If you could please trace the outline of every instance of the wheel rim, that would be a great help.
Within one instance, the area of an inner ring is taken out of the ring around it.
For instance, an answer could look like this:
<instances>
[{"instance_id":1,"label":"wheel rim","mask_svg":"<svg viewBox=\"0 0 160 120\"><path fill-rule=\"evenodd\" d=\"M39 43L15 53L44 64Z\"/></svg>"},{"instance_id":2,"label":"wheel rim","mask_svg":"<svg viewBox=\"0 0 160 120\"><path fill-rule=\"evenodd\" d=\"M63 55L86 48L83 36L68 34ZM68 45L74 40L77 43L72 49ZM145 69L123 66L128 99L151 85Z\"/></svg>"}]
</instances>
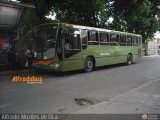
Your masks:
<instances>
[{"instance_id":1,"label":"wheel rim","mask_svg":"<svg viewBox=\"0 0 160 120\"><path fill-rule=\"evenodd\" d=\"M92 61L88 61L87 63L87 67L89 70L92 69L93 64Z\"/></svg>"},{"instance_id":2,"label":"wheel rim","mask_svg":"<svg viewBox=\"0 0 160 120\"><path fill-rule=\"evenodd\" d=\"M128 62L129 66L131 63L130 59Z\"/></svg>"},{"instance_id":3,"label":"wheel rim","mask_svg":"<svg viewBox=\"0 0 160 120\"><path fill-rule=\"evenodd\" d=\"M131 65L132 63L132 57L130 55L128 58L128 65Z\"/></svg>"},{"instance_id":4,"label":"wheel rim","mask_svg":"<svg viewBox=\"0 0 160 120\"><path fill-rule=\"evenodd\" d=\"M85 64L85 71L87 72L91 72L93 69L93 62L91 58L87 58Z\"/></svg>"}]
</instances>

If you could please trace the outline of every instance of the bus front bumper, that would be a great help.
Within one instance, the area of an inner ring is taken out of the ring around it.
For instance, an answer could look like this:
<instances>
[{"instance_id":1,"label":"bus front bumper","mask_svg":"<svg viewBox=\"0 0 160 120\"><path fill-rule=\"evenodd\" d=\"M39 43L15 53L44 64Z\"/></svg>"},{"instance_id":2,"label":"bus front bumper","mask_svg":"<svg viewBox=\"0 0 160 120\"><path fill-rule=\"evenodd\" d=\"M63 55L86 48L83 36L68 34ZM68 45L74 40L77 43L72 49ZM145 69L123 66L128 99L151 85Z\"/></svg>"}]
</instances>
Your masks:
<instances>
[{"instance_id":1,"label":"bus front bumper","mask_svg":"<svg viewBox=\"0 0 160 120\"><path fill-rule=\"evenodd\" d=\"M37 64L33 63L33 65L34 69L39 70L52 71L59 71L60 67L58 63L48 65L42 64Z\"/></svg>"}]
</instances>

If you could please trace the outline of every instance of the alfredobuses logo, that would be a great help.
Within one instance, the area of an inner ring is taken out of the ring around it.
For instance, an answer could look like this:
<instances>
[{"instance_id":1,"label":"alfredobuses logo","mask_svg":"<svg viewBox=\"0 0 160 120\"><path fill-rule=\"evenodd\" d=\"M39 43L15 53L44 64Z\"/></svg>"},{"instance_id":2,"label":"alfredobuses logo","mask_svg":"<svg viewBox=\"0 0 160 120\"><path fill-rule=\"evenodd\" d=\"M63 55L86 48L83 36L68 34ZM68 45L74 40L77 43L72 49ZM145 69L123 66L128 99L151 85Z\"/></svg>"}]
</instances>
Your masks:
<instances>
[{"instance_id":1,"label":"alfredobuses logo","mask_svg":"<svg viewBox=\"0 0 160 120\"><path fill-rule=\"evenodd\" d=\"M25 77L19 76L15 76L12 78L12 82L25 82L30 84L37 83L42 83L43 81L42 77L30 76Z\"/></svg>"}]
</instances>

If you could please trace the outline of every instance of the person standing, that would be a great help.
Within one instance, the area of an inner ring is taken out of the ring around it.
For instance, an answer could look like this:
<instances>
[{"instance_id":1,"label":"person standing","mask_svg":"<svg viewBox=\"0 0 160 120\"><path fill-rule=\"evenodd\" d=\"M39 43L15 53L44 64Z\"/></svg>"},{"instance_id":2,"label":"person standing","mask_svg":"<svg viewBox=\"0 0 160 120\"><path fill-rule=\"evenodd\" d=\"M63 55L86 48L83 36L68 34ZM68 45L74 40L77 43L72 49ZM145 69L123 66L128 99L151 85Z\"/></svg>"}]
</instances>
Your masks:
<instances>
[{"instance_id":1,"label":"person standing","mask_svg":"<svg viewBox=\"0 0 160 120\"><path fill-rule=\"evenodd\" d=\"M32 52L32 48L28 48L26 51L25 56L26 54L28 66L30 72L32 70L32 66L34 55L33 50Z\"/></svg>"},{"instance_id":2,"label":"person standing","mask_svg":"<svg viewBox=\"0 0 160 120\"><path fill-rule=\"evenodd\" d=\"M11 64L13 72L14 70L15 72L16 66L16 56L14 51L12 50L9 52L8 59Z\"/></svg>"}]
</instances>

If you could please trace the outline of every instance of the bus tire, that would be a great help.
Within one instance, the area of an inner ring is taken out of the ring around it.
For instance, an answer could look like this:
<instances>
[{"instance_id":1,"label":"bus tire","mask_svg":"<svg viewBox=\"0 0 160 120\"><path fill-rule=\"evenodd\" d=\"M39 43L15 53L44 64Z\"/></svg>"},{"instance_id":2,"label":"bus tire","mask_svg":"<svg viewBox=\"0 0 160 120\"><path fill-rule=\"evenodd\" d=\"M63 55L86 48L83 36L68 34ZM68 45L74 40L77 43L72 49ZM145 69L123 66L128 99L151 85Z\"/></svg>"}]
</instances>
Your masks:
<instances>
[{"instance_id":1,"label":"bus tire","mask_svg":"<svg viewBox=\"0 0 160 120\"><path fill-rule=\"evenodd\" d=\"M91 57L87 57L84 64L84 68L85 72L89 72L93 71L94 65L93 59Z\"/></svg>"},{"instance_id":2,"label":"bus tire","mask_svg":"<svg viewBox=\"0 0 160 120\"><path fill-rule=\"evenodd\" d=\"M132 54L128 54L127 59L127 64L128 66L132 64L133 62L133 58Z\"/></svg>"}]
</instances>

